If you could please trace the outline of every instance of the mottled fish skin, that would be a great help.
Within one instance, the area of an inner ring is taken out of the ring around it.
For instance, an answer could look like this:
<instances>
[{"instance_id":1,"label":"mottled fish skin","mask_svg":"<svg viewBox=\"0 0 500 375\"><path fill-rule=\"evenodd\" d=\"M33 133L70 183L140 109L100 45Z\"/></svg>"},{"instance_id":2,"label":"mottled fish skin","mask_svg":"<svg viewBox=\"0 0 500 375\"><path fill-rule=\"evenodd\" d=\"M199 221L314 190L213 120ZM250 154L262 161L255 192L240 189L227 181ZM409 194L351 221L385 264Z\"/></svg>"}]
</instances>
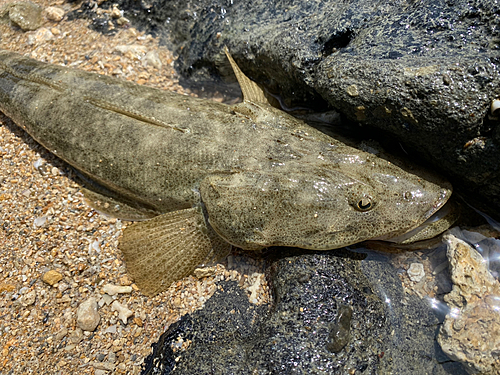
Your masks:
<instances>
[{"instance_id":1,"label":"mottled fish skin","mask_svg":"<svg viewBox=\"0 0 500 375\"><path fill-rule=\"evenodd\" d=\"M232 106L142 86L110 77L40 62L6 51L0 51L0 109L48 150L67 162L86 176L125 201L137 202L153 216L175 211L199 207L210 225L225 242L246 249L259 249L273 245L294 246L310 249L333 249L381 236L390 237L400 235L417 227L445 203L451 194L451 187L446 183L435 183L407 172L385 160L348 146L324 134L282 111L263 103L248 101Z\"/></svg>"}]
</instances>

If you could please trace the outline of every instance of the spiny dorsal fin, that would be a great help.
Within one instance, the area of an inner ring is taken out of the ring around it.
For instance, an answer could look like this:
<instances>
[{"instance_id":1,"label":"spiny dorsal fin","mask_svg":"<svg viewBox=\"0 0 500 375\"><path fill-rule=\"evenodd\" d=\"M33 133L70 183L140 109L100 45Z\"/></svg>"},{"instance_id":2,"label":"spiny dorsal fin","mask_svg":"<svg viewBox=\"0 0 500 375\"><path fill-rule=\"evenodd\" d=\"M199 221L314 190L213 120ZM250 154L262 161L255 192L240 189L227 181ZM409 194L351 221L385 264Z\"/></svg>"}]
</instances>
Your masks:
<instances>
[{"instance_id":1,"label":"spiny dorsal fin","mask_svg":"<svg viewBox=\"0 0 500 375\"><path fill-rule=\"evenodd\" d=\"M278 100L273 97L265 92L257 83L251 80L243 73L234 60L230 54L226 45L224 51L228 59L235 74L243 94L243 99L245 102L262 103L270 105L276 108L281 109L281 107Z\"/></svg>"}]
</instances>

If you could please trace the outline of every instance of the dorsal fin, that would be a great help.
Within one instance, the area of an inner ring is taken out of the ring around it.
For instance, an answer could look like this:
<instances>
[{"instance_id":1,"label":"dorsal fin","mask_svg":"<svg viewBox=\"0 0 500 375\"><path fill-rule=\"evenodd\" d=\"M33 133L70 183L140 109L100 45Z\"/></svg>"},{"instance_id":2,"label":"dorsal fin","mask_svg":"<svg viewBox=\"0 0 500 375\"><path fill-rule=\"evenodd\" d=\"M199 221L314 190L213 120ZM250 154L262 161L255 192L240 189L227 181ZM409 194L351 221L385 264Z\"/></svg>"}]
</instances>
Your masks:
<instances>
[{"instance_id":1,"label":"dorsal fin","mask_svg":"<svg viewBox=\"0 0 500 375\"><path fill-rule=\"evenodd\" d=\"M234 60L230 54L226 45L224 51L228 59L235 74L243 94L243 99L245 102L262 103L270 105L276 108L281 109L281 107L278 100L273 97L265 92L257 83L251 80L243 73Z\"/></svg>"}]
</instances>

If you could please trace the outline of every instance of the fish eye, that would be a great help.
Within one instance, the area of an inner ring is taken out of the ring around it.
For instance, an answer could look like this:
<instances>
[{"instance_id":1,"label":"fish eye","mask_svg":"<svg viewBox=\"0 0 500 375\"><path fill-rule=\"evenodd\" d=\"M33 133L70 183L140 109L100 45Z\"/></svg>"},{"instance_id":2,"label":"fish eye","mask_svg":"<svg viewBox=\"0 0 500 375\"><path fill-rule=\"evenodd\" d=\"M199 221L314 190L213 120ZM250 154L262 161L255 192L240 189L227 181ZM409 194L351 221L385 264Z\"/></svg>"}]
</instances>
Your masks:
<instances>
[{"instance_id":1,"label":"fish eye","mask_svg":"<svg viewBox=\"0 0 500 375\"><path fill-rule=\"evenodd\" d=\"M373 205L371 197L365 196L364 196L356 203L355 208L356 209L359 211L364 212L368 211L372 209L374 205Z\"/></svg>"},{"instance_id":2,"label":"fish eye","mask_svg":"<svg viewBox=\"0 0 500 375\"><path fill-rule=\"evenodd\" d=\"M373 188L367 185L361 184L357 185L351 186L350 185L348 195L348 204L356 210L356 211L365 212L372 210L377 204L377 195Z\"/></svg>"}]
</instances>

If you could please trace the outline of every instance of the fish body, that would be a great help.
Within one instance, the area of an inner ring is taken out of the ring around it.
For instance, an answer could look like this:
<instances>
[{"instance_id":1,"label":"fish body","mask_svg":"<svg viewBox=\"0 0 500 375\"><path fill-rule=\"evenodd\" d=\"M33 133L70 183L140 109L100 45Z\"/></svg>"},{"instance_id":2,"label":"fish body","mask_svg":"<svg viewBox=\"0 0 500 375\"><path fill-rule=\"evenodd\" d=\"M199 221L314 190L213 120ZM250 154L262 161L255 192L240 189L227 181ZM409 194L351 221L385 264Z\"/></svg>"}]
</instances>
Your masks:
<instances>
[{"instance_id":1,"label":"fish body","mask_svg":"<svg viewBox=\"0 0 500 375\"><path fill-rule=\"evenodd\" d=\"M375 238L389 239L414 230L445 204L452 192L448 183L427 180L408 172L385 160L351 147L317 130L266 102L258 86L243 75L229 56L245 97L245 102L232 106L138 85L110 77L40 62L6 51L0 51L0 109L48 150L74 167L91 183L88 197L110 203L107 213L126 219L145 220L126 229L121 245L128 268L148 295L168 287L169 283L193 270L196 265L227 250L232 245L251 250L276 245L322 250L332 249Z\"/></svg>"}]
</instances>

